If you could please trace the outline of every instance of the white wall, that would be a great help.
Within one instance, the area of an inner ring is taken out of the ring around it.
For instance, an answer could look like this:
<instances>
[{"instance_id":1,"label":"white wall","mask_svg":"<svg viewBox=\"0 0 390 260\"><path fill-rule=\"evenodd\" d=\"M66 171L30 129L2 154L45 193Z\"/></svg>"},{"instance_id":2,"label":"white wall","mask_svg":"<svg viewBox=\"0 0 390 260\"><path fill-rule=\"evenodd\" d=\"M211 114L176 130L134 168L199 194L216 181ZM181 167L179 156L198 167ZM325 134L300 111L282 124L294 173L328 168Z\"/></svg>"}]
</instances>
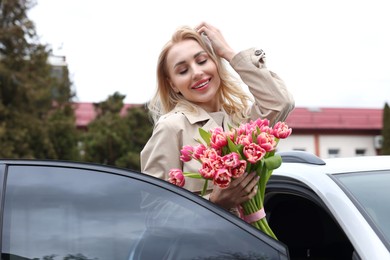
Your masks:
<instances>
[{"instance_id":1,"label":"white wall","mask_svg":"<svg viewBox=\"0 0 390 260\"><path fill-rule=\"evenodd\" d=\"M308 152L315 153L314 135L292 135L285 139L281 139L279 142L277 149L279 151L280 151L303 150Z\"/></svg>"},{"instance_id":2,"label":"white wall","mask_svg":"<svg viewBox=\"0 0 390 260\"><path fill-rule=\"evenodd\" d=\"M362 135L351 135L347 136L339 135L319 135L319 149L320 153L319 157L324 158L329 158L329 149L338 149L339 151L338 157L352 157L356 156L356 149L365 149L365 156L376 155L376 151L374 145L374 136ZM315 153L315 142L314 135L292 135L285 140L280 140L277 151L303 150L308 152Z\"/></svg>"},{"instance_id":3,"label":"white wall","mask_svg":"<svg viewBox=\"0 0 390 260\"><path fill-rule=\"evenodd\" d=\"M373 155L377 155L374 146L374 136L360 135L344 136L324 135L320 137L320 157L324 158L328 158L328 149L339 149L340 153L338 157L351 157L356 156L356 149L362 149L366 150L365 154L366 156Z\"/></svg>"}]
</instances>

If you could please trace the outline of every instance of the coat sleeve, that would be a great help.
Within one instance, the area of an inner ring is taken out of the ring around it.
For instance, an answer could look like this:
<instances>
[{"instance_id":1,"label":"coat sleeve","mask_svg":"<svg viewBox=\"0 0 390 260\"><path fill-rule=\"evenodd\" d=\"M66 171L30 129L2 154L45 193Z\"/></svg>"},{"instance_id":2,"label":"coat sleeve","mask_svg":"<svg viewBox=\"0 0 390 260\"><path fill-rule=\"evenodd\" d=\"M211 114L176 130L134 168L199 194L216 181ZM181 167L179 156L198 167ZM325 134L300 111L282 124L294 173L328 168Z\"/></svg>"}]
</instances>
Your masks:
<instances>
[{"instance_id":1,"label":"coat sleeve","mask_svg":"<svg viewBox=\"0 0 390 260\"><path fill-rule=\"evenodd\" d=\"M234 56L230 63L233 68L241 78L243 82L247 85L255 100L250 113L252 119L261 118L266 118L270 120L271 126L278 121L284 121L295 106L295 102L291 93L287 89L282 79L276 74L268 70L265 65L265 60L264 51L252 48L245 51L243 51Z\"/></svg>"},{"instance_id":2,"label":"coat sleeve","mask_svg":"<svg viewBox=\"0 0 390 260\"><path fill-rule=\"evenodd\" d=\"M159 120L155 126L152 135L141 152L140 156L141 164L141 170L142 172L164 180L168 180L168 175L170 169L177 168L182 169L182 163L180 160L180 152L182 145L180 130L177 125L173 125L171 120Z\"/></svg>"}]
</instances>

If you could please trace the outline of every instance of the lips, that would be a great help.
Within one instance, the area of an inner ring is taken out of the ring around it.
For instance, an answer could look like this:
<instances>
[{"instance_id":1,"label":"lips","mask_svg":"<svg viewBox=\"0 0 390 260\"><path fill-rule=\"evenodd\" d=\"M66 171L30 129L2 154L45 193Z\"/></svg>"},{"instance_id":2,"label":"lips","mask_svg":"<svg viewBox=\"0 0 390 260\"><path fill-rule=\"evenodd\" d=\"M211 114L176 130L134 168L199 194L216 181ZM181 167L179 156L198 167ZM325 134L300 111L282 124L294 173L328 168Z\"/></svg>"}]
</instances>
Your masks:
<instances>
[{"instance_id":1,"label":"lips","mask_svg":"<svg viewBox=\"0 0 390 260\"><path fill-rule=\"evenodd\" d=\"M203 79L205 80L201 80L199 81L190 88L193 89L197 90L205 88L208 84L210 82L209 79Z\"/></svg>"}]
</instances>

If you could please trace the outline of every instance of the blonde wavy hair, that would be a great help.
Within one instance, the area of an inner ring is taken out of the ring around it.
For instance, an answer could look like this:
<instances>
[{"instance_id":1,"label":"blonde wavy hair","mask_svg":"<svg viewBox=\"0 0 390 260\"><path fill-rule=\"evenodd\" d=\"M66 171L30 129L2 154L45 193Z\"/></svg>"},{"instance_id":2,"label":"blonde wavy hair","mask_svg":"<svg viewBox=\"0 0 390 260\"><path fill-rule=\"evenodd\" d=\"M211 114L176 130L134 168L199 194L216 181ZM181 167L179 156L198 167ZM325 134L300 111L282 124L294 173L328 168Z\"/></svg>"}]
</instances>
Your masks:
<instances>
[{"instance_id":1,"label":"blonde wavy hair","mask_svg":"<svg viewBox=\"0 0 390 260\"><path fill-rule=\"evenodd\" d=\"M179 27L172 36L171 40L166 43L159 56L157 66L157 91L147 105L151 118L155 124L159 118L159 117L171 111L179 103L184 105L191 111L196 111L196 106L184 98L181 94L174 91L168 81L169 75L166 62L169 51L175 44L188 39L194 40L199 43L216 65L221 80L221 84L219 90L216 95L222 105L223 108L231 118L234 123L238 123L248 118L249 104L251 100L250 96L246 94L235 77L228 71L223 63L223 59L215 54L212 48L211 44L206 36L200 35L193 29L187 26Z\"/></svg>"}]
</instances>

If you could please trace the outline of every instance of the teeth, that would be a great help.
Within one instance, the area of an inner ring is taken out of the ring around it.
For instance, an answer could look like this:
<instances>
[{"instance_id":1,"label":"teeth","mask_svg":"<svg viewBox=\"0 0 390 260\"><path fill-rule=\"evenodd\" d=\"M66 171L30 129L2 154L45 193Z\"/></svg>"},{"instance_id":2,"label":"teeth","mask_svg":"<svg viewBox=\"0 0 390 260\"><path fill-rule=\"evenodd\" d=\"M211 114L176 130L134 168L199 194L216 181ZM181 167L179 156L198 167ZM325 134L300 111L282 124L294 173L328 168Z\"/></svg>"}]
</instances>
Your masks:
<instances>
[{"instance_id":1,"label":"teeth","mask_svg":"<svg viewBox=\"0 0 390 260\"><path fill-rule=\"evenodd\" d=\"M209 82L207 81L193 88L196 89L200 88L204 86Z\"/></svg>"}]
</instances>

